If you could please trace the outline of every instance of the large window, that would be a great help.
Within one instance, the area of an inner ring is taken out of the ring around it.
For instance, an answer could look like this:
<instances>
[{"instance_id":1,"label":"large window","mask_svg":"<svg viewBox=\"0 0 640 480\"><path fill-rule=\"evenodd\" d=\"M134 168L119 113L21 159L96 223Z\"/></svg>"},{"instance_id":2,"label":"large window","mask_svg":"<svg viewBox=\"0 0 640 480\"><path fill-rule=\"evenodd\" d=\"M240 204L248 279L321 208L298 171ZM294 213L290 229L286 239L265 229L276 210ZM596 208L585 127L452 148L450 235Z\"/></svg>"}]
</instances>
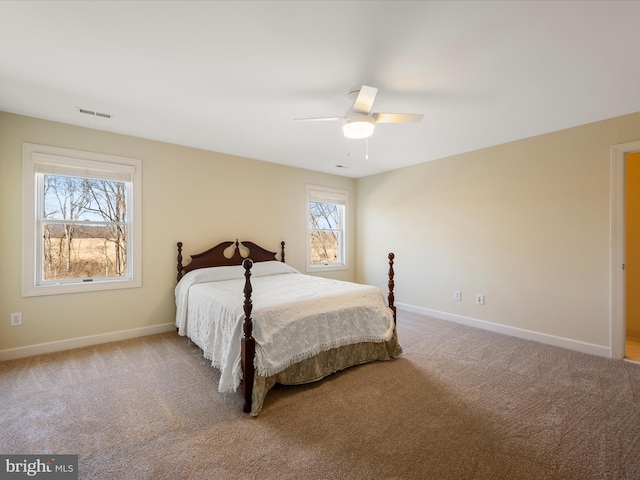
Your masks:
<instances>
[{"instance_id":1,"label":"large window","mask_svg":"<svg viewBox=\"0 0 640 480\"><path fill-rule=\"evenodd\" d=\"M140 172L141 164L139 160L31 144L23 144L23 228L24 240L23 265L23 295L27 296L133 287L140 286Z\"/></svg>"},{"instance_id":2,"label":"large window","mask_svg":"<svg viewBox=\"0 0 640 480\"><path fill-rule=\"evenodd\" d=\"M345 226L348 197L348 192L344 191L313 186L307 186L307 234L307 271L347 269L346 240Z\"/></svg>"}]
</instances>

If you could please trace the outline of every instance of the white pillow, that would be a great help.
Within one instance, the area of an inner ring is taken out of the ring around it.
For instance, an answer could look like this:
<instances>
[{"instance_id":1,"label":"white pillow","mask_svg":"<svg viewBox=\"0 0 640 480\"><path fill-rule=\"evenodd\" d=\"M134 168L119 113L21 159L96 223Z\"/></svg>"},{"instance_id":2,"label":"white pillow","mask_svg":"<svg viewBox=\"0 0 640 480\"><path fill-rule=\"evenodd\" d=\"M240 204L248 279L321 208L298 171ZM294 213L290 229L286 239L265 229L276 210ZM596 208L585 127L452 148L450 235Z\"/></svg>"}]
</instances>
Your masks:
<instances>
[{"instance_id":1,"label":"white pillow","mask_svg":"<svg viewBox=\"0 0 640 480\"><path fill-rule=\"evenodd\" d=\"M263 276L281 274L294 273L298 274L301 273L294 268L282 262L278 261L268 261L264 262L254 262L251 271L252 276ZM243 269L243 276L244 274L244 266Z\"/></svg>"},{"instance_id":2,"label":"white pillow","mask_svg":"<svg viewBox=\"0 0 640 480\"><path fill-rule=\"evenodd\" d=\"M180 281L182 283L194 284L213 281L220 281L241 278L243 273L243 266L221 266L219 267L212 267L196 269L185 274Z\"/></svg>"},{"instance_id":3,"label":"white pillow","mask_svg":"<svg viewBox=\"0 0 640 480\"><path fill-rule=\"evenodd\" d=\"M183 276L180 283L185 283L190 285L200 283L238 279L244 278L245 268L241 265L235 266L224 266L203 268L194 270L189 272ZM265 262L254 262L251 271L252 276L263 276L290 273L300 273L299 271L280 261L267 261Z\"/></svg>"}]
</instances>

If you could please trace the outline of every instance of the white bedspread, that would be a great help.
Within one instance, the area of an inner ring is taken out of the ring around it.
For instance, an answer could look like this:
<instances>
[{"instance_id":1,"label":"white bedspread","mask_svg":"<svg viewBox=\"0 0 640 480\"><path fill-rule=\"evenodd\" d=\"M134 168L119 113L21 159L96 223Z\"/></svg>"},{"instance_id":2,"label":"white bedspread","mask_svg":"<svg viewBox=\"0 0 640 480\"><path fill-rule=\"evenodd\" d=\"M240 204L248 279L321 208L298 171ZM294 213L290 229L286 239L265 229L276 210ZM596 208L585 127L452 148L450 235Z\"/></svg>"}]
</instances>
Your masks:
<instances>
[{"instance_id":1,"label":"white bedspread","mask_svg":"<svg viewBox=\"0 0 640 480\"><path fill-rule=\"evenodd\" d=\"M383 342L392 338L394 326L392 313L386 305L381 291L376 287L304 275L286 264L276 261L255 263L252 269L253 335L256 341L256 353L255 366L258 374L266 376L274 375L295 363L335 347L362 342ZM244 271L243 266L203 268L190 272L183 277L176 287L176 324L180 335L186 335L203 350L204 354L221 373L219 389L223 393L236 391L241 379L240 347L242 338Z\"/></svg>"}]
</instances>

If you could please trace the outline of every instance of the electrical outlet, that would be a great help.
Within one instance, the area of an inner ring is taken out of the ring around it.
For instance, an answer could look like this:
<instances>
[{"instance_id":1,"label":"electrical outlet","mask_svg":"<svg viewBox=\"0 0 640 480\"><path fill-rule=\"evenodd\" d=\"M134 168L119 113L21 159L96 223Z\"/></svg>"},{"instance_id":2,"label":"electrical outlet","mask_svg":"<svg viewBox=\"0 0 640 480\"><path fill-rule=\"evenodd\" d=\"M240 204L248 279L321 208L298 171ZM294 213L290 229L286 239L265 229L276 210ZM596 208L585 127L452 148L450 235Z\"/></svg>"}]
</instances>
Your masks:
<instances>
[{"instance_id":1,"label":"electrical outlet","mask_svg":"<svg viewBox=\"0 0 640 480\"><path fill-rule=\"evenodd\" d=\"M454 300L459 301L461 301L461 291L456 291L458 290L454 291Z\"/></svg>"},{"instance_id":2,"label":"electrical outlet","mask_svg":"<svg viewBox=\"0 0 640 480\"><path fill-rule=\"evenodd\" d=\"M480 305L484 305L484 295L482 294L477 294L476 297L476 303Z\"/></svg>"},{"instance_id":3,"label":"electrical outlet","mask_svg":"<svg viewBox=\"0 0 640 480\"><path fill-rule=\"evenodd\" d=\"M21 326L22 324L22 313L11 313L10 316L10 325L13 326Z\"/></svg>"}]
</instances>

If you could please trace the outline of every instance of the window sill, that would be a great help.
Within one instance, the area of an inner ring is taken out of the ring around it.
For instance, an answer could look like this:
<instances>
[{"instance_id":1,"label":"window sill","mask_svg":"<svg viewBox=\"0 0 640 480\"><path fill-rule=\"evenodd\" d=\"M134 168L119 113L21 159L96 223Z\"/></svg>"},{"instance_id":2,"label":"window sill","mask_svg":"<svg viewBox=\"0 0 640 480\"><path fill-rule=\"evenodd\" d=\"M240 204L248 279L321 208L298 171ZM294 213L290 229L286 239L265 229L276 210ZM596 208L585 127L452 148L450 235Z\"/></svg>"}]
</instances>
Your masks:
<instances>
[{"instance_id":1,"label":"window sill","mask_svg":"<svg viewBox=\"0 0 640 480\"><path fill-rule=\"evenodd\" d=\"M316 272L317 273L331 271L342 271L350 269L347 265L316 265L312 266L307 264L306 271L308 273L312 273Z\"/></svg>"},{"instance_id":2,"label":"window sill","mask_svg":"<svg viewBox=\"0 0 640 480\"><path fill-rule=\"evenodd\" d=\"M124 279L122 280L99 281L89 282L84 282L49 285L23 285L22 297L41 296L87 292L91 292L141 287L141 281L136 279Z\"/></svg>"}]
</instances>

